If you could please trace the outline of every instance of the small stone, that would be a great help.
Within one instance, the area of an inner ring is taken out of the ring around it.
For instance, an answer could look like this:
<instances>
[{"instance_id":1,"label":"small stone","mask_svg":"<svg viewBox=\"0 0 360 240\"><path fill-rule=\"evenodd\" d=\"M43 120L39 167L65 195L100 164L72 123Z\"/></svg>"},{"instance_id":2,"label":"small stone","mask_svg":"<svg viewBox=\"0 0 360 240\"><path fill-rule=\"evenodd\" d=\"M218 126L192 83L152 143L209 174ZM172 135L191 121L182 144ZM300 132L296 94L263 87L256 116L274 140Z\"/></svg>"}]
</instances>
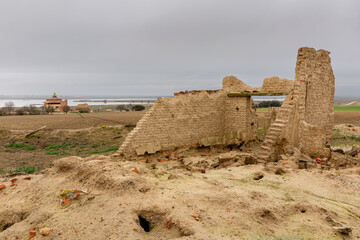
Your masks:
<instances>
[{"instance_id":1,"label":"small stone","mask_svg":"<svg viewBox=\"0 0 360 240\"><path fill-rule=\"evenodd\" d=\"M40 234L44 236L48 236L50 232L52 229L47 227L45 227L40 230Z\"/></svg>"}]
</instances>

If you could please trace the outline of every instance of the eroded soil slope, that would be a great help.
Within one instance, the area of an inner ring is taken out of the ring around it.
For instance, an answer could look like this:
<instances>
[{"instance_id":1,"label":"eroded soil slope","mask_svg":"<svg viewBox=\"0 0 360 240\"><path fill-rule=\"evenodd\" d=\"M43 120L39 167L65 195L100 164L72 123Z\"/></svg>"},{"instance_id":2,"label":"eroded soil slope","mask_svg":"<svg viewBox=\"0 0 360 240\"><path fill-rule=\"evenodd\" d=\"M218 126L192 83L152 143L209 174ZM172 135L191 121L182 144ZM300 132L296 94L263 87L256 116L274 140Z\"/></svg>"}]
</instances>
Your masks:
<instances>
[{"instance_id":1,"label":"eroded soil slope","mask_svg":"<svg viewBox=\"0 0 360 240\"><path fill-rule=\"evenodd\" d=\"M13 176L3 176L0 183L5 185L0 196L0 239L29 239L29 233L35 235L35 239L238 239L342 239L347 236L340 234L336 227L348 227L352 229L351 239L360 239L360 168L324 171L317 167L305 170L296 169L294 163L275 163L266 167L259 165L243 165L228 156L244 155L238 151L219 155L205 154L177 159L139 159L131 161L115 159L104 156L95 156L84 159L77 157L72 157L56 160L53 167L47 170L44 174L32 175L30 180L23 180L20 175L14 186L10 186ZM84 190L69 203L61 205L59 194L67 189Z\"/></svg>"}]
</instances>

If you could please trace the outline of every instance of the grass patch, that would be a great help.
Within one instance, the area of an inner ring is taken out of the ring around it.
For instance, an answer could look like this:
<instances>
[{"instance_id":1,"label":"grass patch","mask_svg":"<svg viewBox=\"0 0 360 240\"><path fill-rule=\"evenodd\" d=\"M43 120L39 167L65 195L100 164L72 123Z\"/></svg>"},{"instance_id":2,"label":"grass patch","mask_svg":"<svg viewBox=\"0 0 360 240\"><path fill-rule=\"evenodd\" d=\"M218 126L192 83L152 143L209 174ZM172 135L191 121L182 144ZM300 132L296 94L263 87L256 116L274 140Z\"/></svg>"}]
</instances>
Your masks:
<instances>
[{"instance_id":1,"label":"grass patch","mask_svg":"<svg viewBox=\"0 0 360 240\"><path fill-rule=\"evenodd\" d=\"M342 111L351 112L360 111L360 106L335 106L334 109L334 111Z\"/></svg>"},{"instance_id":2,"label":"grass patch","mask_svg":"<svg viewBox=\"0 0 360 240\"><path fill-rule=\"evenodd\" d=\"M360 137L354 136L348 136L347 139L348 139L356 141L360 141Z\"/></svg>"},{"instance_id":3,"label":"grass patch","mask_svg":"<svg viewBox=\"0 0 360 240\"><path fill-rule=\"evenodd\" d=\"M4 146L7 148L21 149L21 148L25 150L31 151L36 149L36 147L32 145L26 145L23 143L18 143L12 142L9 144Z\"/></svg>"},{"instance_id":4,"label":"grass patch","mask_svg":"<svg viewBox=\"0 0 360 240\"><path fill-rule=\"evenodd\" d=\"M23 148L24 147L24 143L18 143L12 142L9 144L4 146L7 148L16 148L14 149Z\"/></svg>"},{"instance_id":5,"label":"grass patch","mask_svg":"<svg viewBox=\"0 0 360 240\"><path fill-rule=\"evenodd\" d=\"M25 150L27 150L31 151L36 149L36 147L31 145L26 145L22 148Z\"/></svg>"},{"instance_id":6,"label":"grass patch","mask_svg":"<svg viewBox=\"0 0 360 240\"><path fill-rule=\"evenodd\" d=\"M61 150L57 149L51 149L49 150L44 154L49 155L61 155L59 156L67 155L71 155L71 153L67 152L63 151L65 150L59 149Z\"/></svg>"},{"instance_id":7,"label":"grass patch","mask_svg":"<svg viewBox=\"0 0 360 240\"><path fill-rule=\"evenodd\" d=\"M59 150L61 148L65 148L71 145L70 143L62 143L61 145L51 144L47 147L46 146L45 150Z\"/></svg>"},{"instance_id":8,"label":"grass patch","mask_svg":"<svg viewBox=\"0 0 360 240\"><path fill-rule=\"evenodd\" d=\"M28 174L33 174L38 172L44 169L43 167L39 166L27 166L24 164L21 165L21 166L13 170L4 170L0 169L0 174L8 174L22 172Z\"/></svg>"},{"instance_id":9,"label":"grass patch","mask_svg":"<svg viewBox=\"0 0 360 240\"><path fill-rule=\"evenodd\" d=\"M111 147L102 149L97 149L89 151L90 154L104 153L106 152L113 151L117 151L119 148L119 146L115 146Z\"/></svg>"},{"instance_id":10,"label":"grass patch","mask_svg":"<svg viewBox=\"0 0 360 240\"><path fill-rule=\"evenodd\" d=\"M346 136L336 133L337 134L333 134L332 139L333 140L346 140L359 141L360 143L360 137L358 136Z\"/></svg>"}]
</instances>

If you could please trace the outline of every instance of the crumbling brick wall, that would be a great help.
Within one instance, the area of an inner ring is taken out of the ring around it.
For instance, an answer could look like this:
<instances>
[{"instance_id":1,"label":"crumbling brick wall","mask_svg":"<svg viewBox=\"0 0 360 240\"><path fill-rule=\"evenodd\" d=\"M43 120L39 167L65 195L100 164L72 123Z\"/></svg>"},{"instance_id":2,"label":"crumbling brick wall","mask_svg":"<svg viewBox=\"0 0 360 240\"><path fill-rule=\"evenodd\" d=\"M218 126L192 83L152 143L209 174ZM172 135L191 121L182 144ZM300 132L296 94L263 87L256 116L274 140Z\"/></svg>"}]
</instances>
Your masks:
<instances>
[{"instance_id":1,"label":"crumbling brick wall","mask_svg":"<svg viewBox=\"0 0 360 240\"><path fill-rule=\"evenodd\" d=\"M273 77L269 77L264 79L262 87L258 90L261 92L276 93L288 93L293 89L294 85L294 81L283 78L280 78L275 76Z\"/></svg>"},{"instance_id":2,"label":"crumbling brick wall","mask_svg":"<svg viewBox=\"0 0 360 240\"><path fill-rule=\"evenodd\" d=\"M119 150L119 153L126 155L153 153L162 150L170 150L183 147L206 146L222 144L226 144L228 140L236 138L253 138L249 117L251 113L247 112L250 104L249 97L235 101L228 98L223 90L211 91L206 91L189 91L176 93L173 98L161 98L156 102L145 116L139 122L134 130L129 135ZM225 122L231 120L231 124Z\"/></svg>"}]
</instances>

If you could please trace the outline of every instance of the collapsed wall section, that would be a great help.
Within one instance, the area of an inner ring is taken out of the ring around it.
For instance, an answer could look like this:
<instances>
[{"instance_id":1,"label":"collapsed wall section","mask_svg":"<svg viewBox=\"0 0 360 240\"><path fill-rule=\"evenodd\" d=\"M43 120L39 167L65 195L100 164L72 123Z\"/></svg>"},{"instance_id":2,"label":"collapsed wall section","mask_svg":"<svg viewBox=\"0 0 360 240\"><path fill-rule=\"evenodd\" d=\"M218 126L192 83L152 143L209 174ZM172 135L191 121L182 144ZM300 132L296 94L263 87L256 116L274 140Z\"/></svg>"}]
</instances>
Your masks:
<instances>
[{"instance_id":1,"label":"collapsed wall section","mask_svg":"<svg viewBox=\"0 0 360 240\"><path fill-rule=\"evenodd\" d=\"M174 149L178 147L187 147L199 145L199 139L210 138L219 139L223 137L224 133L224 110L223 106L225 97L224 91L219 90L217 91L194 91L179 93L172 98L161 98L153 105L149 111L139 122L136 127L129 135L119 150L120 153L131 155L135 154L142 155L146 153L154 153L157 151Z\"/></svg>"}]
</instances>

